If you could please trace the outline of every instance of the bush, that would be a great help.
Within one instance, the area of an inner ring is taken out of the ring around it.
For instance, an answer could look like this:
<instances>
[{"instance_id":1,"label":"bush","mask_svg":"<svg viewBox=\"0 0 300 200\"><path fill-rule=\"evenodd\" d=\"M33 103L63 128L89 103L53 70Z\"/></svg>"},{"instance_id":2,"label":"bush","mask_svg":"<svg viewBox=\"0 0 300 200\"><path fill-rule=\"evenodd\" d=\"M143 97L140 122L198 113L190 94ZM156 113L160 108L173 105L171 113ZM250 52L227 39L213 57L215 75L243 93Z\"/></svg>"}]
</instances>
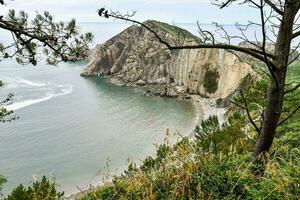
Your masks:
<instances>
[{"instance_id":1,"label":"bush","mask_svg":"<svg viewBox=\"0 0 300 200\"><path fill-rule=\"evenodd\" d=\"M299 113L297 113L280 127L276 136L271 153L266 158L267 160L263 178L258 179L252 175L252 157L253 141L256 137L255 132L248 119L241 114L235 112L224 124L220 124L216 116L211 117L195 128L195 139L183 137L178 143L172 144L166 139L163 144L159 145L155 156L149 156L139 165L133 162L128 165L128 169L119 177L114 177L112 182L86 194L81 200L110 200L160 199L164 200L175 199L181 200L196 199L266 199L274 200L279 199L300 199L300 135L298 134L300 130ZM32 187L25 188L21 185L12 192L5 200L18 200L41 199L52 200L61 199L63 194L56 191L55 184L50 182L44 177L41 182L34 183ZM256 123L260 125L262 108L265 103L264 99L268 82L263 79L243 92L248 104L249 110ZM299 90L285 97L289 99L284 105L284 109L291 110L295 103L299 102L300 95ZM234 99L237 104L242 104L245 99L237 95ZM5 180L0 178L0 189Z\"/></svg>"},{"instance_id":2,"label":"bush","mask_svg":"<svg viewBox=\"0 0 300 200\"><path fill-rule=\"evenodd\" d=\"M216 92L218 89L218 82L220 77L219 73L216 69L212 70L209 70L209 69L205 72L204 81L204 88L205 88L207 92L211 94Z\"/></svg>"},{"instance_id":3,"label":"bush","mask_svg":"<svg viewBox=\"0 0 300 200\"><path fill-rule=\"evenodd\" d=\"M197 147L202 149L207 152L212 152L216 154L220 152L227 153L234 150L240 153L247 151L253 146L253 142L245 137L245 131L244 127L246 126L246 120L243 116L238 113L234 113L231 117L227 120L229 121L220 126L217 116L213 116L208 118L208 120L202 122L200 127L198 126L196 127L195 132L196 143Z\"/></svg>"},{"instance_id":4,"label":"bush","mask_svg":"<svg viewBox=\"0 0 300 200\"><path fill-rule=\"evenodd\" d=\"M253 144L245 135L243 127L245 124L245 120L240 114L234 114L225 124L220 125L216 117L212 117L202 123L196 130L196 138L192 140L185 138L172 146L167 140L162 145L158 146L156 157L147 157L139 167L134 163L130 163L128 168L122 176L114 178L113 182L102 187L86 195L82 200L121 199L206 199L300 199L300 160L298 159L300 155L299 141L300 137L294 138L294 134L288 135L284 138L278 138L275 144L276 151L273 155L269 157L269 162L267 163L264 177L258 180L253 176L251 171L252 165L251 161L252 159L251 151ZM292 143L287 142L292 138L295 139Z\"/></svg>"},{"instance_id":5,"label":"bush","mask_svg":"<svg viewBox=\"0 0 300 200\"><path fill-rule=\"evenodd\" d=\"M33 185L27 188L22 185L20 185L12 191L12 193L7 196L8 197L3 200L52 200L59 200L63 198L64 194L63 192L58 192L56 189L56 184L53 182L51 182L44 176L41 181L37 181L32 184Z\"/></svg>"},{"instance_id":6,"label":"bush","mask_svg":"<svg viewBox=\"0 0 300 200\"><path fill-rule=\"evenodd\" d=\"M5 179L6 178L1 175L0 176L0 196L2 196L1 192L2 190L3 185L8 181Z\"/></svg>"}]
</instances>

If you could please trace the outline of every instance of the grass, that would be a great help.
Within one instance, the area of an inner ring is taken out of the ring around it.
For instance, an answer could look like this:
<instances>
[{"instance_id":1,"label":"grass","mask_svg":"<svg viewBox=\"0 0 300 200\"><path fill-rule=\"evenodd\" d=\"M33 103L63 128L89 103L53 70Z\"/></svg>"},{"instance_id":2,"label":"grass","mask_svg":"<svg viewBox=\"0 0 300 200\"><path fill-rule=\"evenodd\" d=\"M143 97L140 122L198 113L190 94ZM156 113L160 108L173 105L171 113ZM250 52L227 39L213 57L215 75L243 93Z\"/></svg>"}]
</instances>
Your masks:
<instances>
[{"instance_id":1,"label":"grass","mask_svg":"<svg viewBox=\"0 0 300 200\"><path fill-rule=\"evenodd\" d=\"M188 31L179 27L171 25L166 23L156 21L152 20L154 21L151 21L154 25L167 32L171 34L176 37L180 38L191 39L197 41L200 39Z\"/></svg>"},{"instance_id":2,"label":"grass","mask_svg":"<svg viewBox=\"0 0 300 200\"><path fill-rule=\"evenodd\" d=\"M226 124L220 125L216 117L212 117L196 128L196 138L192 140L184 138L173 146L166 140L158 147L156 156L146 158L140 166L132 162L122 176L114 178L113 182L90 192L80 200L129 199L145 199L152 200L161 199L165 200L174 199L184 200L193 199L266 199L274 200L279 199L300 199L300 134L299 136L300 127L299 114L297 114L282 126L278 129L278 133L275 139L271 153L267 158L264 175L259 181L253 176L251 170L253 166L251 162L254 136L252 135L253 131L247 119L242 115L237 113L230 117ZM258 101L259 98L264 98L263 95L267 89L267 81L263 80L254 85L249 86L245 92L246 98L254 102L256 106L249 105L252 112L256 112L257 104L263 103L265 99ZM300 71L295 65L290 70L294 78L299 77ZM284 106L288 109L296 102L287 101ZM300 93L296 92L292 97L300 98Z\"/></svg>"},{"instance_id":3,"label":"grass","mask_svg":"<svg viewBox=\"0 0 300 200\"><path fill-rule=\"evenodd\" d=\"M137 200L141 199L150 200L159 200L222 199L228 200L235 199L256 199L275 200L280 199L295 200L300 199L300 114L298 113L282 126L278 130L273 146L271 155L267 155L264 176L258 180L252 175L252 157L251 153L253 148L255 136L251 136L252 130L246 117L236 112L230 117L226 123L221 125L216 117L211 117L195 129L196 136L194 140L183 137L175 145L169 142L169 134L162 144L157 147L156 155L147 157L140 165L132 162L121 176L114 177L112 182L89 192L77 200ZM61 199L62 193L58 193L55 188L55 184L45 179L32 185L33 187L26 188L20 186L9 196L8 200L23 200L20 195L29 195L28 199L38 199L56 200ZM265 100L263 96L267 89L268 80L261 80L254 85L250 85L244 93L246 97L250 102L249 107L254 114ZM300 81L300 76L299 62L290 67L287 81ZM291 110L294 103L299 103L300 94L299 90L285 98L293 99L285 102L284 110ZM0 176L0 188L6 180Z\"/></svg>"},{"instance_id":4,"label":"grass","mask_svg":"<svg viewBox=\"0 0 300 200\"><path fill-rule=\"evenodd\" d=\"M205 151L194 141L185 138L181 141L174 145L164 144L159 147L157 157L148 157L140 167L132 163L121 177L116 177L111 184L106 185L86 195L80 200L133 199L145 199L154 200L159 199L168 200L177 199L181 200L196 199L267 199L273 200L280 199L300 199L300 161L298 158L300 155L299 142L293 147L286 144L276 152L276 154L267 164L264 178L258 181L251 175L251 153L239 153L233 149L227 153L221 152L215 153L211 150Z\"/></svg>"},{"instance_id":5,"label":"grass","mask_svg":"<svg viewBox=\"0 0 300 200\"><path fill-rule=\"evenodd\" d=\"M296 62L290 65L288 69L288 73L287 80L288 83L295 82L300 83L300 61Z\"/></svg>"}]
</instances>

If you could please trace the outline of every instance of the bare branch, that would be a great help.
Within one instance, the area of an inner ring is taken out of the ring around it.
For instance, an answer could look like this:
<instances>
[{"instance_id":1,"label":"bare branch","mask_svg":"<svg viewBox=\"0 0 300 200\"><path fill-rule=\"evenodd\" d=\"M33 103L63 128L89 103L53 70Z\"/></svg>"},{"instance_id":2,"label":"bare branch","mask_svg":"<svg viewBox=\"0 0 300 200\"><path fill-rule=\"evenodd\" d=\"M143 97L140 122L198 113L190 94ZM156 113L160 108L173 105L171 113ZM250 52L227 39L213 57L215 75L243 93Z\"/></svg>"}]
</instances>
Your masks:
<instances>
[{"instance_id":1,"label":"bare branch","mask_svg":"<svg viewBox=\"0 0 300 200\"><path fill-rule=\"evenodd\" d=\"M260 50L252 48L242 47L234 45L220 43L218 44L204 44L206 43L201 44L193 45L173 46L163 39L151 28L145 24L136 20L130 19L129 17L125 17L119 14L116 14L112 12L113 13L107 13L107 17L110 17L134 23L139 25L143 27L149 31L154 34L154 36L158 39L160 43L164 44L167 48L171 50L192 49L201 49L208 48L217 49L232 50L240 52L245 53L254 57L261 61L266 62L265 55L273 60L275 57L273 54L260 51ZM274 67L274 65L270 60L270 65ZM100 16L101 16L102 16L102 12L101 15L99 12L101 9L98 12Z\"/></svg>"},{"instance_id":2,"label":"bare branch","mask_svg":"<svg viewBox=\"0 0 300 200\"><path fill-rule=\"evenodd\" d=\"M258 134L260 134L261 131L253 120L251 116L247 102L247 100L246 100L244 95L242 91L242 90L239 91L240 93L245 106L244 107L245 110L247 114L248 118L250 121L250 122L253 126Z\"/></svg>"},{"instance_id":3,"label":"bare branch","mask_svg":"<svg viewBox=\"0 0 300 200\"><path fill-rule=\"evenodd\" d=\"M292 38L295 38L300 36L300 31L296 31L298 32L293 33Z\"/></svg>"},{"instance_id":4,"label":"bare branch","mask_svg":"<svg viewBox=\"0 0 300 200\"><path fill-rule=\"evenodd\" d=\"M224 4L220 6L220 9L222 9L227 6L232 2L234 1L232 0L227 0L227 2L223 3Z\"/></svg>"},{"instance_id":5,"label":"bare branch","mask_svg":"<svg viewBox=\"0 0 300 200\"><path fill-rule=\"evenodd\" d=\"M286 91L285 91L284 95L285 94L291 93L295 91L299 88L300 88L300 83L298 84L294 87L293 88Z\"/></svg>"},{"instance_id":6,"label":"bare branch","mask_svg":"<svg viewBox=\"0 0 300 200\"><path fill-rule=\"evenodd\" d=\"M277 14L282 15L283 15L283 11L279 8L278 9L277 5L270 0L264 0L266 4L268 4ZM228 6L233 2L238 1L236 0L228 0L223 3L219 4L220 8L221 9L222 9ZM257 7L258 5L255 1L251 0L243 0L241 4L247 3L251 3L252 5Z\"/></svg>"},{"instance_id":7,"label":"bare branch","mask_svg":"<svg viewBox=\"0 0 300 200\"><path fill-rule=\"evenodd\" d=\"M288 120L300 109L300 105L296 108L295 109L295 110L291 112L288 116L277 124L277 127L281 125Z\"/></svg>"},{"instance_id":8,"label":"bare branch","mask_svg":"<svg viewBox=\"0 0 300 200\"><path fill-rule=\"evenodd\" d=\"M228 100L229 102L245 110L248 109L246 107L239 104L231 100Z\"/></svg>"},{"instance_id":9,"label":"bare branch","mask_svg":"<svg viewBox=\"0 0 300 200\"><path fill-rule=\"evenodd\" d=\"M266 54L266 32L265 28L266 24L264 17L264 8L263 10L264 5L263 0L260 0L260 4L261 3L259 7L261 16L262 36L263 36L262 47L263 55L264 53L265 63L267 64L267 68L268 67L273 79L274 79L276 86L277 89L278 87L278 81L274 73L274 72L276 69L277 68L273 65L271 63L268 58Z\"/></svg>"},{"instance_id":10,"label":"bare branch","mask_svg":"<svg viewBox=\"0 0 300 200\"><path fill-rule=\"evenodd\" d=\"M266 3L276 12L281 15L283 15L284 14L282 10L281 10L270 0L265 0Z\"/></svg>"}]
</instances>

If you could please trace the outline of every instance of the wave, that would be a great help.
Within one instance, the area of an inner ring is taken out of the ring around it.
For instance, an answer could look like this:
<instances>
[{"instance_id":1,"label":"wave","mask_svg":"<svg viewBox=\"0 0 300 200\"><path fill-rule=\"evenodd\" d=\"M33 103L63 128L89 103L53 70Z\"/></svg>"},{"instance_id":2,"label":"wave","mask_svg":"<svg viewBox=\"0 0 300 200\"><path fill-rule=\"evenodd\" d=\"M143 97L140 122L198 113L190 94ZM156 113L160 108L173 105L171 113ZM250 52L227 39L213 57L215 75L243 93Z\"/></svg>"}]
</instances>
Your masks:
<instances>
[{"instance_id":1,"label":"wave","mask_svg":"<svg viewBox=\"0 0 300 200\"><path fill-rule=\"evenodd\" d=\"M72 93L73 89L73 86L71 85L66 85L65 88L63 88L61 93L49 94L45 97L44 97L37 99L32 99L26 100L22 102L17 102L7 106L5 106L6 109L11 110L18 110L29 106L43 102L51 99L57 97L66 95Z\"/></svg>"},{"instance_id":2,"label":"wave","mask_svg":"<svg viewBox=\"0 0 300 200\"><path fill-rule=\"evenodd\" d=\"M4 86L10 89L21 87L42 87L47 85L47 84L36 81L26 80L28 79L18 78L4 77L3 80L8 83L7 85L5 84Z\"/></svg>"},{"instance_id":3,"label":"wave","mask_svg":"<svg viewBox=\"0 0 300 200\"><path fill-rule=\"evenodd\" d=\"M23 79L16 79L16 82L25 84L30 86L41 87L46 85L46 84L38 82L34 82L29 80Z\"/></svg>"}]
</instances>

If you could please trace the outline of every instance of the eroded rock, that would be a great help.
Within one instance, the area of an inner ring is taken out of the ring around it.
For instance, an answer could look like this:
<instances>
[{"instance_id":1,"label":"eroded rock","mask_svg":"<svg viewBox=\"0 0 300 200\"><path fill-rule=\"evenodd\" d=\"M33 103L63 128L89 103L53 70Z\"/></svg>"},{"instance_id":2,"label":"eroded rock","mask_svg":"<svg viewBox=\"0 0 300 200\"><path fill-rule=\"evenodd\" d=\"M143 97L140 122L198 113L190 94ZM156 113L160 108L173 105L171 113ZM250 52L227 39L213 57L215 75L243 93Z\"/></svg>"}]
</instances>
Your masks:
<instances>
[{"instance_id":1,"label":"eroded rock","mask_svg":"<svg viewBox=\"0 0 300 200\"><path fill-rule=\"evenodd\" d=\"M220 98L224 99L237 89L241 81L249 74L255 76L255 74L250 65L242 61L236 56L221 49L202 49L168 50L165 45L160 43L154 35L143 27L134 25L122 32L105 43L96 47L89 57L89 62L82 73L83 76L108 75L126 84L131 84L143 86L148 85L152 86L151 92L157 95L175 97L181 94L194 94L216 99ZM180 28L156 21L148 21L144 22L149 26L165 40L174 45L197 44L197 38L187 31Z\"/></svg>"}]
</instances>

